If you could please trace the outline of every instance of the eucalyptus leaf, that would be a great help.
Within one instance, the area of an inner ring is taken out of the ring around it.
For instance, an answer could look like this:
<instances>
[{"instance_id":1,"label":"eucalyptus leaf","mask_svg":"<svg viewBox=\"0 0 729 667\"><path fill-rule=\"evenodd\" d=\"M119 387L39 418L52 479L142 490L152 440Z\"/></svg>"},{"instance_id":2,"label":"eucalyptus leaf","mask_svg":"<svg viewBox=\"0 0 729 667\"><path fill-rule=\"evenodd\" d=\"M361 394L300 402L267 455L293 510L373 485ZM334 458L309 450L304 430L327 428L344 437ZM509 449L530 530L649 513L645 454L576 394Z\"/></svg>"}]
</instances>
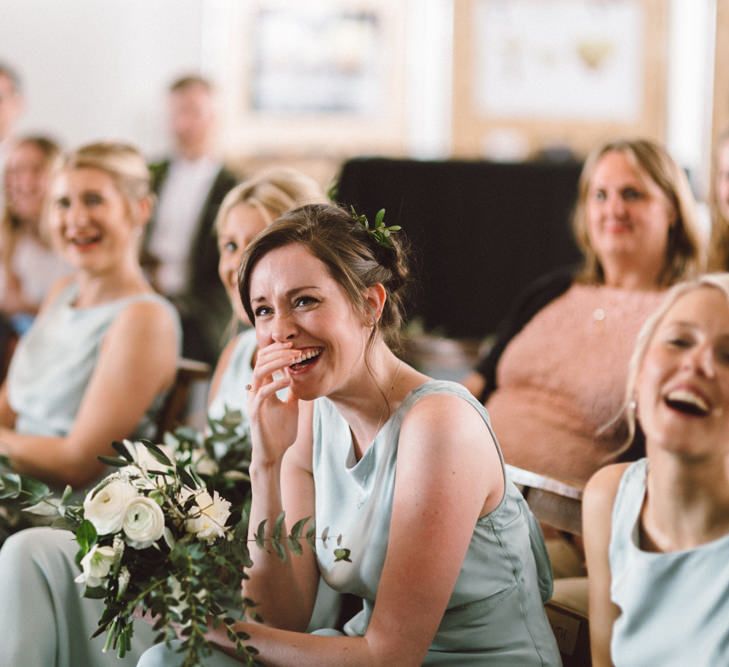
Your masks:
<instances>
[{"instance_id":1,"label":"eucalyptus leaf","mask_svg":"<svg viewBox=\"0 0 729 667\"><path fill-rule=\"evenodd\" d=\"M133 455L129 450L126 444L122 442L118 441L113 441L112 446L120 455L124 459L129 463L133 463L134 459Z\"/></svg>"},{"instance_id":2,"label":"eucalyptus leaf","mask_svg":"<svg viewBox=\"0 0 729 667\"><path fill-rule=\"evenodd\" d=\"M114 467L125 467L129 465L128 461L120 457L112 457L104 455L98 455L97 457L99 461L100 461L106 465Z\"/></svg>"},{"instance_id":3,"label":"eucalyptus leaf","mask_svg":"<svg viewBox=\"0 0 729 667\"><path fill-rule=\"evenodd\" d=\"M255 536L255 542L258 547L262 549L265 545L265 526L267 521L265 518L259 525L256 531Z\"/></svg>"},{"instance_id":4,"label":"eucalyptus leaf","mask_svg":"<svg viewBox=\"0 0 729 667\"><path fill-rule=\"evenodd\" d=\"M160 463L173 468L174 464L163 450L157 445L147 440L141 440L140 442L146 447L151 455Z\"/></svg>"},{"instance_id":5,"label":"eucalyptus leaf","mask_svg":"<svg viewBox=\"0 0 729 667\"><path fill-rule=\"evenodd\" d=\"M60 503L59 499L49 498L40 501L33 505L32 506L23 508L23 511L36 516L50 517L59 515L59 509Z\"/></svg>"}]
</instances>

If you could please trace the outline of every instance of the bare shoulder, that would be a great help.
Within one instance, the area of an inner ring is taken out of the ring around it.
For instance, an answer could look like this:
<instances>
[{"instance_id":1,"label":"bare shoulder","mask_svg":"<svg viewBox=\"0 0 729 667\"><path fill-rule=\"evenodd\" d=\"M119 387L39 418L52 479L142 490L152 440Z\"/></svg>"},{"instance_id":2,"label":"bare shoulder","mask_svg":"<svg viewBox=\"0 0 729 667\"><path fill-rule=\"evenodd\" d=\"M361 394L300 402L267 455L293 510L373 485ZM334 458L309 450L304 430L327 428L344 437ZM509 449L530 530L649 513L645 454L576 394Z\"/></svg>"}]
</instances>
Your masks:
<instances>
[{"instance_id":1,"label":"bare shoulder","mask_svg":"<svg viewBox=\"0 0 729 667\"><path fill-rule=\"evenodd\" d=\"M621 479L625 471L630 466L628 462L606 466L598 470L590 479L585 487L583 495L583 511L592 515L598 514L603 515L611 512Z\"/></svg>"},{"instance_id":2,"label":"bare shoulder","mask_svg":"<svg viewBox=\"0 0 729 667\"><path fill-rule=\"evenodd\" d=\"M465 397L450 393L431 393L419 399L408 412L404 420L404 425L411 427L422 425L441 429L456 426L462 429L464 419L468 420L469 424L479 425L486 429L483 417Z\"/></svg>"},{"instance_id":3,"label":"bare shoulder","mask_svg":"<svg viewBox=\"0 0 729 667\"><path fill-rule=\"evenodd\" d=\"M474 443L483 443L484 448L493 444L493 439L481 414L464 397L447 393L434 393L420 398L408 412L403 421L401 432L401 446L411 440L418 441L420 448L429 443L437 445L448 441L450 447L463 447L472 448ZM489 449L495 449L492 445Z\"/></svg>"},{"instance_id":4,"label":"bare shoulder","mask_svg":"<svg viewBox=\"0 0 729 667\"><path fill-rule=\"evenodd\" d=\"M131 335L149 337L161 337L168 341L177 336L177 322L172 307L158 300L139 300L129 304L121 310L115 319L112 328L116 334ZM150 338L149 343L157 342L155 338Z\"/></svg>"}]
</instances>

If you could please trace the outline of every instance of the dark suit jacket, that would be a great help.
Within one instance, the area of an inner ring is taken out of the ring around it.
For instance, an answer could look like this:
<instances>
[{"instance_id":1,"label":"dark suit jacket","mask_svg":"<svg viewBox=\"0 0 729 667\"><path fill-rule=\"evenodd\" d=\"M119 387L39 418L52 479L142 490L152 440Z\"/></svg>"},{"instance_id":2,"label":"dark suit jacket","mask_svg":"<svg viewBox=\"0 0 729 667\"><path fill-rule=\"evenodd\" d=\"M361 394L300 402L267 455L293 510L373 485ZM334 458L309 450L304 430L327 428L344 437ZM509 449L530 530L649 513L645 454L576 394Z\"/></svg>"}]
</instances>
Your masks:
<instances>
[{"instance_id":1,"label":"dark suit jacket","mask_svg":"<svg viewBox=\"0 0 729 667\"><path fill-rule=\"evenodd\" d=\"M196 227L195 237L191 245L190 268L187 284L182 294L172 299L180 313L183 327L183 356L215 364L224 343L225 332L233 314L225 291L219 279L217 269L219 257L214 227L215 220L219 206L228 191L237 184L238 179L225 168L221 168L217 175L209 192ZM153 190L158 195L169 172L170 159L150 165ZM147 228L143 245L143 256L149 257L148 248L155 221L154 216Z\"/></svg>"}]
</instances>

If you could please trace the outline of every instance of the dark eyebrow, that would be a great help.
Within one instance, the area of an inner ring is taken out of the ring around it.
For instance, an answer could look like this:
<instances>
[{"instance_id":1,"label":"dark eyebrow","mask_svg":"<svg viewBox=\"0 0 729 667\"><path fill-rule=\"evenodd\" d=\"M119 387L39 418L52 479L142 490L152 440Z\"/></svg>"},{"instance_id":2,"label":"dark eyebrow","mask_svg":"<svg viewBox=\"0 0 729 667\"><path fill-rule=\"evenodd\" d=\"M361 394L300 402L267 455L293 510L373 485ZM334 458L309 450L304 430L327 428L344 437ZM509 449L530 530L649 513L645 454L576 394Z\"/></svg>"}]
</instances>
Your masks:
<instances>
[{"instance_id":1,"label":"dark eyebrow","mask_svg":"<svg viewBox=\"0 0 729 667\"><path fill-rule=\"evenodd\" d=\"M310 286L302 286L294 288L286 292L284 296L287 298L291 298L295 294L302 291L309 290L319 290L320 288L316 286L312 285ZM256 303L267 300L263 297L258 297L251 299L251 303Z\"/></svg>"}]
</instances>

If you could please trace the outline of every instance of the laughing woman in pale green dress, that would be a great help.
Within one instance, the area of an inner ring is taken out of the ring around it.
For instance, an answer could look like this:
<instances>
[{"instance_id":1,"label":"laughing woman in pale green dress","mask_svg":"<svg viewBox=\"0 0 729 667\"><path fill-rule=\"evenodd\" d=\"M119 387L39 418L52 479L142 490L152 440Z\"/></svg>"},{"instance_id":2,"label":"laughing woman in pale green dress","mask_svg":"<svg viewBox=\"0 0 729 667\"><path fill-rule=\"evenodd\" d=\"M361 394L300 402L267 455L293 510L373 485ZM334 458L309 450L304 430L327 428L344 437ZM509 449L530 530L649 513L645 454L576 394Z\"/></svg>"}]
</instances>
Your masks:
<instances>
[{"instance_id":1,"label":"laughing woman in pale green dress","mask_svg":"<svg viewBox=\"0 0 729 667\"><path fill-rule=\"evenodd\" d=\"M289 526L303 517L315 516L318 528L342 537L342 546L351 549L351 562L335 562L332 539L284 561L262 549L252 551L253 564L244 594L256 600L266 624L241 623L263 664L294 666L448 665L549 666L562 664L542 605L551 590L551 573L540 532L522 497L505 475L501 455L484 408L459 385L430 379L395 357L388 344L400 326L399 305L408 270L398 235L380 226L374 233L350 214L333 206L307 206L285 215L259 235L246 252L239 282L243 305L255 325L259 348L247 402L253 442L251 527L267 519L270 526L283 510ZM306 633L320 574L333 589L360 597L364 607L343 629ZM179 666L180 655L160 644L143 655L139 667ZM232 648L224 634L212 630L209 637L221 650L206 665L236 665ZM278 398L283 388L290 390L286 401Z\"/></svg>"}]
</instances>

